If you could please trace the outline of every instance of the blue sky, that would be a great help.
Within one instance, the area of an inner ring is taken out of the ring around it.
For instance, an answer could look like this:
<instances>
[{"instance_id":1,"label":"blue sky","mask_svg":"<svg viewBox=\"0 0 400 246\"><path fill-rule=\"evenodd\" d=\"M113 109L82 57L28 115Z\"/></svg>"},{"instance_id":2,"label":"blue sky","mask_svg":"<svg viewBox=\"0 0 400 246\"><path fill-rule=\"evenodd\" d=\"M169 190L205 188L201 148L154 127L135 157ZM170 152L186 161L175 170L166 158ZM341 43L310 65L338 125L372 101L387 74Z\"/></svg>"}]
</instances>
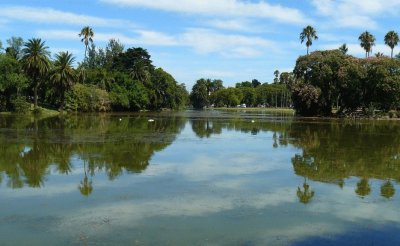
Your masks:
<instances>
[{"instance_id":1,"label":"blue sky","mask_svg":"<svg viewBox=\"0 0 400 246\"><path fill-rule=\"evenodd\" d=\"M65 1L43 0L3 0L0 4L0 39L5 47L6 40L12 36L21 36L26 40L33 37L39 37L45 40L53 54L62 51L70 51L75 55L78 61L82 60L84 53L84 46L77 35L82 27L88 25L95 31L94 42L99 47L104 47L110 38L117 38L127 47L142 47L148 50L155 65L163 68L172 74L179 83L185 83L190 90L195 81L200 78L222 79L225 86L232 86L237 82L254 79L264 82L272 81L274 70L289 71L293 68L296 58L306 52L305 44L300 44L299 34L305 25L312 25L317 31L319 37L310 50L336 48L345 42L348 46L350 54L363 58L364 53L358 42L358 36L366 29L376 36L377 41L372 53L381 52L390 56L390 49L384 45L383 37L390 30L400 31L400 0L377 1L373 0L281 0L114 0L71 0Z\"/></svg>"}]
</instances>

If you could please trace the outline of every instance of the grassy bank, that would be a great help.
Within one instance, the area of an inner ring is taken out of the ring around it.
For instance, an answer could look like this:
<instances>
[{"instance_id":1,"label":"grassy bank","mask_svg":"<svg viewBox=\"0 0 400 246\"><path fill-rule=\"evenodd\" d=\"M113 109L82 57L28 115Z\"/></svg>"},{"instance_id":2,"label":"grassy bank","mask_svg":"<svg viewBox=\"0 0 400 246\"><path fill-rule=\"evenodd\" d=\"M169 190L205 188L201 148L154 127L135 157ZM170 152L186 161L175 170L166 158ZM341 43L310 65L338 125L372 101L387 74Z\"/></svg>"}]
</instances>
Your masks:
<instances>
[{"instance_id":1,"label":"grassy bank","mask_svg":"<svg viewBox=\"0 0 400 246\"><path fill-rule=\"evenodd\" d=\"M239 108L232 108L221 107L217 108L213 108L211 109L216 110L235 111L257 111L268 112L281 113L294 114L295 112L293 109L289 108L261 108L257 107ZM209 108L208 110L210 110Z\"/></svg>"}]
</instances>

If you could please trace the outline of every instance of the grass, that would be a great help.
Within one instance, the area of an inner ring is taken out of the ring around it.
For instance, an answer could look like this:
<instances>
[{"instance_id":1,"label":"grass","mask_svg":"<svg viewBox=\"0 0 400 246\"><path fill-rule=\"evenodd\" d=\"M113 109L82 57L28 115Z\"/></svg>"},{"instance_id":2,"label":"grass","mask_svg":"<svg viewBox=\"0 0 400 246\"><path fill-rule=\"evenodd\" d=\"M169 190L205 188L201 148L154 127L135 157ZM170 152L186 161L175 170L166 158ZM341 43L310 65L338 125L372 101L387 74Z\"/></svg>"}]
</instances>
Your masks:
<instances>
[{"instance_id":1,"label":"grass","mask_svg":"<svg viewBox=\"0 0 400 246\"><path fill-rule=\"evenodd\" d=\"M235 111L257 111L268 112L285 113L292 113L296 112L292 109L290 108L261 108L257 107L239 108L231 108L219 107L217 108L212 108L215 110Z\"/></svg>"}]
</instances>

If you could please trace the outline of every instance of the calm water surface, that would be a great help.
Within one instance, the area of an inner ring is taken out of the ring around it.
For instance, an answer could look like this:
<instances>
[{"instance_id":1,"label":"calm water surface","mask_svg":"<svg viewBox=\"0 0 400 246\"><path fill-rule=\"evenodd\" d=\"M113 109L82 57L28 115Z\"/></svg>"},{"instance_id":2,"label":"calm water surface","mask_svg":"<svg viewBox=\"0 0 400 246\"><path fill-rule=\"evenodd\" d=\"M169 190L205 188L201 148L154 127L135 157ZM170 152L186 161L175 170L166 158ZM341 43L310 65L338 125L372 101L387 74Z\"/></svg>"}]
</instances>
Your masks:
<instances>
[{"instance_id":1,"label":"calm water surface","mask_svg":"<svg viewBox=\"0 0 400 246\"><path fill-rule=\"evenodd\" d=\"M400 245L400 123L395 121L300 120L287 115L275 115L259 112L187 112L180 113L99 115L71 116L40 119L12 116L0 116L0 245L240 245L244 246L263 245Z\"/></svg>"}]
</instances>

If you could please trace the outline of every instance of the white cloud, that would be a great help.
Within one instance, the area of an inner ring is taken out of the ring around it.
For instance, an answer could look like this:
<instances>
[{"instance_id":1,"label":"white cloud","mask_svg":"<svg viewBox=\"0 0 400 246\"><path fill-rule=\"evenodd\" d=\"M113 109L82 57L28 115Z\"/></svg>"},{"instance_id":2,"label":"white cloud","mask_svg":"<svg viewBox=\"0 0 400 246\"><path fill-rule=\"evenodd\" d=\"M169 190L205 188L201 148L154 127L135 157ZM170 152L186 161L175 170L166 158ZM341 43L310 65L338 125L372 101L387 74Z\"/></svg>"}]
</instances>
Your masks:
<instances>
[{"instance_id":1,"label":"white cloud","mask_svg":"<svg viewBox=\"0 0 400 246\"><path fill-rule=\"evenodd\" d=\"M178 44L177 40L173 37L165 34L151 31L138 30L134 32L138 35L135 37L131 37L121 33L106 33L96 32L93 38L95 43L100 42L107 42L113 38L118 40L122 43L126 45L130 45L161 46L169 46ZM67 30L41 30L37 32L37 35L46 39L68 39L79 40L77 31Z\"/></svg>"},{"instance_id":2,"label":"white cloud","mask_svg":"<svg viewBox=\"0 0 400 246\"><path fill-rule=\"evenodd\" d=\"M316 12L323 16L331 17L331 26L344 27L363 28L374 29L378 28L378 24L375 18L383 16L382 14L396 15L398 11L396 11L400 6L400 1L398 0L379 1L373 0L366 0L362 1L356 0L343 0L339 1L333 0L312 0L312 4L316 7Z\"/></svg>"},{"instance_id":3,"label":"white cloud","mask_svg":"<svg viewBox=\"0 0 400 246\"><path fill-rule=\"evenodd\" d=\"M190 29L185 33L183 34L182 41L183 44L190 46L195 49L199 53L207 54L210 53L218 53L224 56L229 57L254 57L262 55L266 49L275 50L275 43L271 41L258 37L229 34L225 34L219 33L215 31L207 29Z\"/></svg>"},{"instance_id":4,"label":"white cloud","mask_svg":"<svg viewBox=\"0 0 400 246\"><path fill-rule=\"evenodd\" d=\"M235 31L250 32L260 32L262 28L256 27L255 28L254 23L252 23L248 20L244 19L212 19L214 20L207 21L206 24L211 27L219 29Z\"/></svg>"},{"instance_id":5,"label":"white cloud","mask_svg":"<svg viewBox=\"0 0 400 246\"><path fill-rule=\"evenodd\" d=\"M246 57L254 57L262 55L265 50L278 50L275 46L274 42L264 39L258 37L238 35L228 34L224 34L208 29L189 29L182 34L174 36L158 32L141 30L134 31L138 36L131 37L120 33L103 33L99 32L95 33L94 38L95 42L106 42L112 38L119 39L123 44L130 45L157 46L174 46L172 45L187 46L193 48L197 53L206 54L215 53L227 57L233 57L237 58ZM37 35L46 39L70 39L79 40L76 31L68 30L42 30L37 32Z\"/></svg>"},{"instance_id":6,"label":"white cloud","mask_svg":"<svg viewBox=\"0 0 400 246\"><path fill-rule=\"evenodd\" d=\"M248 1L236 0L177 0L173 1L167 0L154 0L150 1L146 0L100 0L103 2L120 6L142 7L167 11L189 14L216 15L219 16L228 16L266 18L285 23L300 24L304 24L310 22L307 17L304 16L302 12L297 9L285 7L281 5L272 5L265 1L261 1L254 3Z\"/></svg>"},{"instance_id":7,"label":"white cloud","mask_svg":"<svg viewBox=\"0 0 400 246\"><path fill-rule=\"evenodd\" d=\"M92 16L75 14L75 13L61 11L50 8L38 8L18 6L14 6L8 7L1 7L0 17L27 22L59 24L67 24L84 26L88 25L93 26L116 27L130 27L135 26L130 22L119 19L113 19L101 18Z\"/></svg>"}]
</instances>

